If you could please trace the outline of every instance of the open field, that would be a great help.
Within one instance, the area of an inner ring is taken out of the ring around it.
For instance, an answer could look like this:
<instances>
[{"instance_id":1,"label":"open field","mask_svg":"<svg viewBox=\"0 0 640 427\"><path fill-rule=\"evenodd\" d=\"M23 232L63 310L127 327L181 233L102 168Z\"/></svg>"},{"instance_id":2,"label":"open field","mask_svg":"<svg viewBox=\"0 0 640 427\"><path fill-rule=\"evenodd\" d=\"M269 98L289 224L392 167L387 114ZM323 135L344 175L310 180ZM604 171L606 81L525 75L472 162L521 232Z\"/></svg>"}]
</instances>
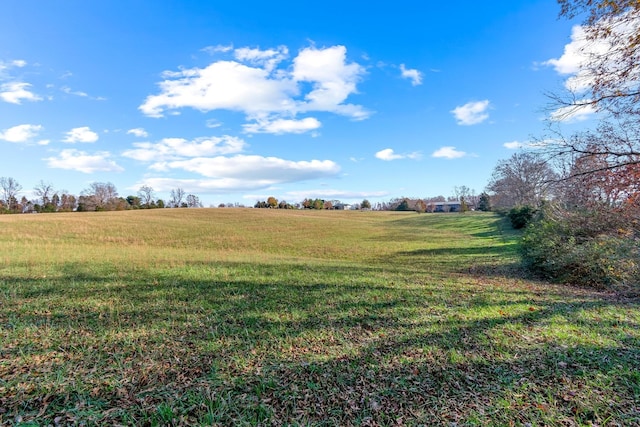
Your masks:
<instances>
[{"instance_id":1,"label":"open field","mask_svg":"<svg viewBox=\"0 0 640 427\"><path fill-rule=\"evenodd\" d=\"M490 214L437 214L219 209L166 209L103 213L0 216L0 424L15 425L370 425L514 425L518 426L640 425L640 301L529 280L519 270L516 237L499 218Z\"/></svg>"}]
</instances>

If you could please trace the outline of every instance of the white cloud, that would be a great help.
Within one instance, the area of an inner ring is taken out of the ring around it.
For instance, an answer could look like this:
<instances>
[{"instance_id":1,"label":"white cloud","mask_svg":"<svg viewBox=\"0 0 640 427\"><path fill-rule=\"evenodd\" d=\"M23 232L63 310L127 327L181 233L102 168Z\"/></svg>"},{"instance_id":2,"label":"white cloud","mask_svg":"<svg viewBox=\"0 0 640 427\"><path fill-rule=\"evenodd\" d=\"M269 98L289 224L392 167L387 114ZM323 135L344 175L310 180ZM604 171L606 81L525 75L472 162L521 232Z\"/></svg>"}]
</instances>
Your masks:
<instances>
[{"instance_id":1,"label":"white cloud","mask_svg":"<svg viewBox=\"0 0 640 427\"><path fill-rule=\"evenodd\" d=\"M437 158L441 158L454 159L463 157L467 156L467 152L457 150L454 146L446 146L440 148L433 153L432 152L432 157Z\"/></svg>"},{"instance_id":2,"label":"white cloud","mask_svg":"<svg viewBox=\"0 0 640 427\"><path fill-rule=\"evenodd\" d=\"M416 69L406 69L405 64L401 64L400 67L401 72L401 76L404 78L410 79L413 86L421 85L422 83L422 78L423 76L421 72Z\"/></svg>"},{"instance_id":3,"label":"white cloud","mask_svg":"<svg viewBox=\"0 0 640 427\"><path fill-rule=\"evenodd\" d=\"M237 191L247 191L268 188L278 184L302 181L335 176L340 170L339 166L333 162L328 160L292 161L271 157L237 155L232 157L197 158L180 161L155 163L151 168L160 171L179 169L203 175L206 179L177 179L160 177L154 178L148 178L137 184L137 189L141 185L149 185L158 191L168 191L179 186L188 191L204 193L223 193Z\"/></svg>"},{"instance_id":4,"label":"white cloud","mask_svg":"<svg viewBox=\"0 0 640 427\"><path fill-rule=\"evenodd\" d=\"M393 149L388 148L379 151L375 153L375 157L381 160L388 161L403 159L417 159L421 158L421 154L419 152L415 152L406 154L399 154L395 153Z\"/></svg>"},{"instance_id":5,"label":"white cloud","mask_svg":"<svg viewBox=\"0 0 640 427\"><path fill-rule=\"evenodd\" d=\"M148 137L148 132L146 131L142 128L134 128L132 129L131 129L126 132L127 134L131 134L139 138L144 138Z\"/></svg>"},{"instance_id":6,"label":"white cloud","mask_svg":"<svg viewBox=\"0 0 640 427\"><path fill-rule=\"evenodd\" d=\"M584 121L590 119L596 113L596 109L592 105L587 104L582 106L570 106L562 107L552 112L550 117L551 121L572 123ZM588 100L584 101L588 103Z\"/></svg>"},{"instance_id":7,"label":"white cloud","mask_svg":"<svg viewBox=\"0 0 640 427\"><path fill-rule=\"evenodd\" d=\"M291 161L273 157L265 157L254 155L237 155L232 157L199 157L190 159L155 163L150 167L155 170L164 171L175 169L180 169L211 178L217 178L251 180L273 184L285 182L294 182L336 175L340 169L337 164L330 160Z\"/></svg>"},{"instance_id":8,"label":"white cloud","mask_svg":"<svg viewBox=\"0 0 640 427\"><path fill-rule=\"evenodd\" d=\"M599 70L600 75L614 74L619 71L619 64L627 64L621 56L624 52L614 44L616 40L629 40L636 36L638 26L640 26L640 14L630 15L632 11L621 16L604 22L600 21L595 25L606 25L607 31L611 31L611 36L604 40L589 40L584 26L573 26L571 34L571 40L564 48L563 54L558 58L553 58L543 62L543 65L552 66L558 74L569 76L565 82L566 88L578 93L583 92L590 88L597 76L589 70L588 64L606 54L609 60L602 64L605 70Z\"/></svg>"},{"instance_id":9,"label":"white cloud","mask_svg":"<svg viewBox=\"0 0 640 427\"><path fill-rule=\"evenodd\" d=\"M57 157L51 157L43 159L47 162L48 167L53 168L69 170L73 170L85 173L104 172L121 172L125 170L116 163L116 162L110 159L111 155L109 152L98 152L91 154L75 149L66 149L61 151Z\"/></svg>"},{"instance_id":10,"label":"white cloud","mask_svg":"<svg viewBox=\"0 0 640 427\"><path fill-rule=\"evenodd\" d=\"M565 46L563 54L560 58L554 59L550 59L544 62L543 65L551 66L560 74L574 74L580 71L581 66L587 61L589 54L585 49L588 44L583 26L577 25L572 28L571 37L571 42Z\"/></svg>"},{"instance_id":11,"label":"white cloud","mask_svg":"<svg viewBox=\"0 0 640 427\"><path fill-rule=\"evenodd\" d=\"M572 28L571 41L565 46L564 51L561 57L556 59L550 59L544 62L543 65L552 66L556 72L562 75L571 75L565 82L565 87L570 90L578 92L582 92L589 88L593 82L594 76L583 67L590 62L592 58L606 53L611 47L609 44L601 40L597 42L587 39L584 27L577 25Z\"/></svg>"},{"instance_id":12,"label":"white cloud","mask_svg":"<svg viewBox=\"0 0 640 427\"><path fill-rule=\"evenodd\" d=\"M20 105L22 100L31 101L38 101L43 99L29 90L28 90L32 85L28 83L20 82L11 82L7 83L3 83L0 87L0 99L6 102Z\"/></svg>"},{"instance_id":13,"label":"white cloud","mask_svg":"<svg viewBox=\"0 0 640 427\"><path fill-rule=\"evenodd\" d=\"M266 120L258 120L257 122L243 125L244 131L246 133L268 133L275 134L294 133L298 134L321 128L321 122L315 118L308 117L300 120L286 119L277 119L272 121Z\"/></svg>"},{"instance_id":14,"label":"white cloud","mask_svg":"<svg viewBox=\"0 0 640 427\"><path fill-rule=\"evenodd\" d=\"M38 134L43 128L41 125L23 124L6 129L0 133L0 140L4 140L9 142L18 143L22 143L27 142L38 135Z\"/></svg>"},{"instance_id":15,"label":"white cloud","mask_svg":"<svg viewBox=\"0 0 640 427\"><path fill-rule=\"evenodd\" d=\"M355 62L347 64L346 59L346 48L342 46L334 46L329 48L319 49L312 47L303 49L294 60L292 76L297 82L312 82L313 90L305 95L306 103L299 104L300 111L327 111L345 115L357 120L368 118L370 114L359 105L343 104L347 97L353 93L357 93L356 85L365 73L365 69Z\"/></svg>"},{"instance_id":16,"label":"white cloud","mask_svg":"<svg viewBox=\"0 0 640 427\"><path fill-rule=\"evenodd\" d=\"M202 69L194 69L182 70L167 77L173 77L158 83L162 92L158 95L150 95L139 108L146 115L153 117L162 117L164 112L188 107L204 111L224 109L244 112L248 115L257 115L272 112L289 112L294 110L294 103L291 97L297 90L295 83L290 80L274 78L264 69L247 66L234 61L217 61Z\"/></svg>"},{"instance_id":17,"label":"white cloud","mask_svg":"<svg viewBox=\"0 0 640 427\"><path fill-rule=\"evenodd\" d=\"M517 149L524 148L528 146L528 143L524 143L519 141L510 141L512 142L507 142L503 144L504 147L508 149Z\"/></svg>"},{"instance_id":18,"label":"white cloud","mask_svg":"<svg viewBox=\"0 0 640 427\"><path fill-rule=\"evenodd\" d=\"M139 161L148 162L155 162L171 160L177 160L187 157L200 157L239 153L245 148L245 142L240 138L229 136L220 137L198 138L191 141L180 138L166 138L157 143L143 142L132 144L136 148L124 151L122 155Z\"/></svg>"},{"instance_id":19,"label":"white cloud","mask_svg":"<svg viewBox=\"0 0 640 427\"><path fill-rule=\"evenodd\" d=\"M490 104L489 100L484 100L482 101L470 102L461 106L456 107L452 112L456 120L459 125L471 125L478 124L486 120L489 116L487 109L489 108Z\"/></svg>"},{"instance_id":20,"label":"white cloud","mask_svg":"<svg viewBox=\"0 0 640 427\"><path fill-rule=\"evenodd\" d=\"M384 149L375 153L375 157L382 160L389 161L399 159L403 158L402 157L401 155L395 154L393 149L387 148L389 149Z\"/></svg>"},{"instance_id":21,"label":"white cloud","mask_svg":"<svg viewBox=\"0 0 640 427\"><path fill-rule=\"evenodd\" d=\"M16 68L21 68L26 66L27 62L23 60L11 60L13 61L6 62L0 61L0 83L0 100L10 103L19 104L24 100L29 101L39 101L43 99L31 91L30 89L32 85L28 83L20 81L11 75L11 69Z\"/></svg>"},{"instance_id":22,"label":"white cloud","mask_svg":"<svg viewBox=\"0 0 640 427\"><path fill-rule=\"evenodd\" d=\"M67 137L62 141L68 143L92 143L96 142L99 138L98 134L92 131L91 131L89 127L80 127L72 129L66 133Z\"/></svg>"},{"instance_id":23,"label":"white cloud","mask_svg":"<svg viewBox=\"0 0 640 427\"><path fill-rule=\"evenodd\" d=\"M345 46L336 46L325 48L309 47L299 51L289 67L277 67L288 56L288 50L284 45L274 49L263 50L244 48L234 50L235 61L223 60L214 62L204 68L184 69L162 73L165 79L159 83L160 93L156 95L149 95L139 108L147 116L160 117L167 113L176 112L183 108L193 108L204 112L219 109L243 112L249 120L259 120L295 119L296 114L313 111L331 112L359 120L367 118L371 113L359 105L345 103L346 99L357 91L357 84L365 73L365 69L357 63L347 63Z\"/></svg>"}]
</instances>

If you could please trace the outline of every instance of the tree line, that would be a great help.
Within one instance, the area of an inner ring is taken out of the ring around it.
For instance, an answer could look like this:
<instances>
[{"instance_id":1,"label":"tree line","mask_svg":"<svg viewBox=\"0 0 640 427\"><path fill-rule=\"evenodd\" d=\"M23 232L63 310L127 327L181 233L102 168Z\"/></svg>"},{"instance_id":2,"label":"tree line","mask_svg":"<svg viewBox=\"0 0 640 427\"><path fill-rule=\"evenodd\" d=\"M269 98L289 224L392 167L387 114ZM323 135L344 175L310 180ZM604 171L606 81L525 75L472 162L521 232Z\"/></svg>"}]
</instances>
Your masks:
<instances>
[{"instance_id":1,"label":"tree line","mask_svg":"<svg viewBox=\"0 0 640 427\"><path fill-rule=\"evenodd\" d=\"M169 200L164 200L156 197L154 189L149 186L141 186L136 195L124 197L119 196L116 186L109 182L93 182L77 196L72 194L65 190L56 190L52 184L41 180L33 189L33 193L37 198L29 200L26 196L19 197L24 187L12 177L0 177L0 213L49 213L58 212L113 211L133 209L184 208L203 207L199 197L193 194L187 194L181 187L171 190Z\"/></svg>"}]
</instances>

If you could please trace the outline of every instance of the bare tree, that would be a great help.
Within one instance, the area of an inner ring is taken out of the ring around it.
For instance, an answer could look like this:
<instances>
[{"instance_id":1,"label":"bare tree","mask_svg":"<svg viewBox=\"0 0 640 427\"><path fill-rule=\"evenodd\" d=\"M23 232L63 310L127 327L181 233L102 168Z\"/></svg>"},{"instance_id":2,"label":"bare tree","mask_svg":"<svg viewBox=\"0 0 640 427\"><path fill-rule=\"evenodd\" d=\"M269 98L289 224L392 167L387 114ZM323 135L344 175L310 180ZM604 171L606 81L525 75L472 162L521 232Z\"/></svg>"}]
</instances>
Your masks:
<instances>
[{"instance_id":1,"label":"bare tree","mask_svg":"<svg viewBox=\"0 0 640 427\"><path fill-rule=\"evenodd\" d=\"M108 210L115 209L118 202L118 193L115 185L109 182L105 183L95 182L90 184L89 188L85 189L80 197L79 203L83 204L82 210Z\"/></svg>"},{"instance_id":2,"label":"bare tree","mask_svg":"<svg viewBox=\"0 0 640 427\"><path fill-rule=\"evenodd\" d=\"M154 190L151 186L143 185L138 191L138 196L140 199L141 203L144 207L149 208L154 200Z\"/></svg>"},{"instance_id":3,"label":"bare tree","mask_svg":"<svg viewBox=\"0 0 640 427\"><path fill-rule=\"evenodd\" d=\"M185 193L184 189L178 187L178 188L171 190L170 195L170 203L171 207L176 207L176 208L181 206L183 198L185 197Z\"/></svg>"},{"instance_id":4,"label":"bare tree","mask_svg":"<svg viewBox=\"0 0 640 427\"><path fill-rule=\"evenodd\" d=\"M16 209L18 204L17 197L18 193L22 190L22 186L14 178L8 177L0 177L0 188L2 191L2 201L4 205L7 209L12 211Z\"/></svg>"},{"instance_id":5,"label":"bare tree","mask_svg":"<svg viewBox=\"0 0 640 427\"><path fill-rule=\"evenodd\" d=\"M202 207L202 204L197 196L192 194L186 195L186 199L187 207L192 208L198 207Z\"/></svg>"},{"instance_id":6,"label":"bare tree","mask_svg":"<svg viewBox=\"0 0 640 427\"><path fill-rule=\"evenodd\" d=\"M555 120L566 118L582 110L599 111L605 120L596 131L577 133L566 139L552 124L552 136L543 140L545 150L551 157L567 159L576 156L607 157L607 163L600 166L611 170L640 162L640 2L636 0L557 0L561 6L561 16L572 19L586 12L586 17L580 29L583 38L573 40L578 43L581 59L577 71L566 83L567 92L550 95ZM599 169L582 169L580 174L599 173Z\"/></svg>"},{"instance_id":7,"label":"bare tree","mask_svg":"<svg viewBox=\"0 0 640 427\"><path fill-rule=\"evenodd\" d=\"M76 209L77 205L77 201L75 195L68 194L66 190L61 191L59 210L63 212L70 212Z\"/></svg>"},{"instance_id":8,"label":"bare tree","mask_svg":"<svg viewBox=\"0 0 640 427\"><path fill-rule=\"evenodd\" d=\"M536 154L524 152L516 153L506 160L501 160L495 168L487 189L494 194L494 204L499 207L510 207L522 205L529 205L536 206L553 195L554 185L557 175L545 160Z\"/></svg>"},{"instance_id":9,"label":"bare tree","mask_svg":"<svg viewBox=\"0 0 640 427\"><path fill-rule=\"evenodd\" d=\"M461 204L461 209L466 210L471 209L475 209L477 205L478 199L478 195L477 197L474 190L464 185L459 187L455 186L454 189L454 193L457 199Z\"/></svg>"},{"instance_id":10,"label":"bare tree","mask_svg":"<svg viewBox=\"0 0 640 427\"><path fill-rule=\"evenodd\" d=\"M41 200L42 207L44 207L51 202L50 198L54 192L54 187L50 182L46 182L42 180L34 187L34 192L37 197Z\"/></svg>"},{"instance_id":11,"label":"bare tree","mask_svg":"<svg viewBox=\"0 0 640 427\"><path fill-rule=\"evenodd\" d=\"M561 6L561 16L571 19L586 12L587 16L581 28L583 35L581 53L584 59L580 64L578 72L572 79L567 106L582 107L588 106L598 110L608 111L616 115L623 114L638 115L640 102L640 3L636 0L558 0ZM590 96L583 96L586 91Z\"/></svg>"}]
</instances>

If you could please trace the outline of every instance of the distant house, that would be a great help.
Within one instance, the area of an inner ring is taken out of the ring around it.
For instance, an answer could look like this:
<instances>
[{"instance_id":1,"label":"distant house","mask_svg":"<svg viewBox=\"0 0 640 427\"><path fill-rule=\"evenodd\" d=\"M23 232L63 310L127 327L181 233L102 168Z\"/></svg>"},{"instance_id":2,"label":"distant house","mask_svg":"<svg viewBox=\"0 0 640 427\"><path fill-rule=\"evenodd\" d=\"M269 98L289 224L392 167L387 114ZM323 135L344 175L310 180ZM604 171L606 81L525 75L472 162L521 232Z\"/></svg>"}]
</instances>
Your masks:
<instances>
[{"instance_id":1,"label":"distant house","mask_svg":"<svg viewBox=\"0 0 640 427\"><path fill-rule=\"evenodd\" d=\"M338 210L352 210L353 206L351 204L341 203L337 203L333 205L333 209Z\"/></svg>"},{"instance_id":2,"label":"distant house","mask_svg":"<svg viewBox=\"0 0 640 427\"><path fill-rule=\"evenodd\" d=\"M434 212L460 212L461 208L461 203L458 201L453 201L451 202L437 202L433 205L435 205Z\"/></svg>"}]
</instances>

